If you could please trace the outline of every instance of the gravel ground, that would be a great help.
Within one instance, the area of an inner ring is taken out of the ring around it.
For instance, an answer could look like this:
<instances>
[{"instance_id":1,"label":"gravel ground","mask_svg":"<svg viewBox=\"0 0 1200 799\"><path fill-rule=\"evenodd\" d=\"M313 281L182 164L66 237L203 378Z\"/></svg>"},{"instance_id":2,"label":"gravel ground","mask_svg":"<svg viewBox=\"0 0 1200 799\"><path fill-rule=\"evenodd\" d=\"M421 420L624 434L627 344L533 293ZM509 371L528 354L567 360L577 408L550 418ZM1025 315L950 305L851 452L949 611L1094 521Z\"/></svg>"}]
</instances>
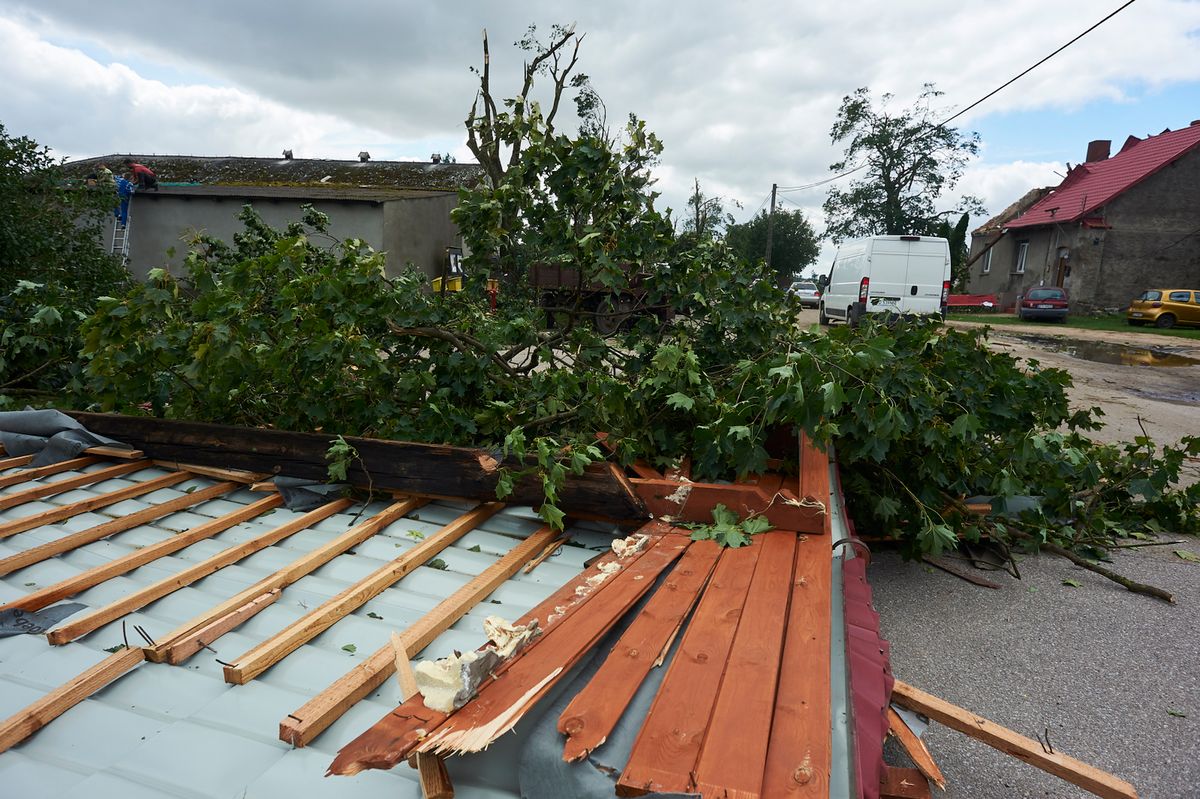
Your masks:
<instances>
[{"instance_id":1,"label":"gravel ground","mask_svg":"<svg viewBox=\"0 0 1200 799\"><path fill-rule=\"evenodd\" d=\"M1200 797L1200 564L1186 562L1172 553L1177 548L1200 553L1200 541L1190 539L1180 545L1127 550L1114 556L1116 572L1174 592L1176 605L1127 592L1115 584L1053 555L1023 558L1020 582L1000 572L979 572L1004 587L999 591L978 587L921 563L904 562L895 552L876 552L869 574L884 636L892 643L892 661L896 677L1030 737L1048 728L1052 747L1131 782L1148 799ZM934 724L926 734L926 743L947 778L946 799L1010 799L1014 797L1074 797L1091 795L957 732ZM908 765L903 756L889 749L891 763ZM1061 584L1068 577L1083 584L1077 588Z\"/></svg>"}]
</instances>

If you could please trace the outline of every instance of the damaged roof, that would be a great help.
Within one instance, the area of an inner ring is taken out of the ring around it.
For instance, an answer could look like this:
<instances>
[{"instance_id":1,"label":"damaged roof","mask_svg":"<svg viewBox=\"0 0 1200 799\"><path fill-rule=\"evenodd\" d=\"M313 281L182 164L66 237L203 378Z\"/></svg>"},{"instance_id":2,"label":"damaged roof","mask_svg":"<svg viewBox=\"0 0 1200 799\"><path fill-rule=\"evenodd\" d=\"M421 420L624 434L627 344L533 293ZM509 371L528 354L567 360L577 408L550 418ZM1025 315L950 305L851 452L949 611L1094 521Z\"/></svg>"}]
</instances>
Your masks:
<instances>
[{"instance_id":1,"label":"damaged roof","mask_svg":"<svg viewBox=\"0 0 1200 799\"><path fill-rule=\"evenodd\" d=\"M440 163L401 161L370 161L297 158L293 159L227 156L220 157L175 155L111 154L69 162L63 166L68 175L81 178L102 163L119 173L125 158L143 164L154 171L160 183L196 184L210 186L350 187L380 189L411 189L453 191L478 185L484 173L477 164Z\"/></svg>"},{"instance_id":2,"label":"damaged roof","mask_svg":"<svg viewBox=\"0 0 1200 799\"><path fill-rule=\"evenodd\" d=\"M1004 224L1006 230L1077 221L1100 209L1120 195L1194 149L1200 144L1200 120L1185 128L1176 131L1166 130L1161 134L1140 139L1131 135L1117 154L1109 158L1080 164L1071 169L1061 184L1018 217Z\"/></svg>"},{"instance_id":3,"label":"damaged roof","mask_svg":"<svg viewBox=\"0 0 1200 799\"><path fill-rule=\"evenodd\" d=\"M830 642L830 602L842 592L829 542L848 532L828 490L835 467L806 441L800 479L764 474L755 485L715 485L668 479L643 466L638 489L667 482L707 501L800 495L802 510L790 510L807 535L783 529L756 536L749 547L720 550L720 569L743 572L740 593L753 624L739 626L723 604L731 587L691 575L689 564L716 563L718 551L665 522L642 524L644 546L613 546L625 534L607 520L568 524L566 545L525 505L504 505L484 499L496 462L480 451L354 438L363 468L379 469L370 501L323 497L313 509L288 510L283 489L261 482L263 474L185 462L185 455L247 467L280 462L315 475L325 467L300 458L312 435L157 420L75 413L102 435L142 433L144 452L92 447L69 460L42 466L0 452L0 604L28 609L21 622L49 632L0 638L0 781L18 796L133 797L421 796L416 772L404 766L324 779L337 753L403 709L389 639L398 630L416 658L471 651L483 641L483 618L538 619L547 632L479 691L520 691L519 675L574 652L575 665L551 673L549 694L533 699L540 711L482 752L447 761L457 797L560 797L573 779L611 791L651 719L673 723L656 692L691 682L672 672L692 636L734 620L730 662L750 656L764 628L785 636L775 597L793 596L785 638L774 642L775 657L738 666L741 676L760 668L768 679L724 680L723 660L709 667L714 718L738 718L746 689L762 703L766 721L751 714L767 775L719 760L725 747L707 744L699 762L715 782L793 774L794 749L810 751L803 761L841 794L851 786L843 650ZM642 601L678 604L687 579L704 623L679 621L678 635L645 650L667 664L646 676L604 748L572 767L563 763L557 713L597 671L613 679L607 654L647 623L669 632L665 617L641 613ZM634 485L614 467L563 491L583 505ZM401 493L396 487L405 449L441 462L414 478L427 494ZM62 607L61 600L82 604L44 622L36 614ZM476 492L473 499L430 498L437 484L448 494ZM817 738L777 733L798 723ZM738 726L711 722L713 740ZM630 509L615 511L628 531ZM461 610L439 627L449 605ZM840 618L831 633L841 642Z\"/></svg>"}]
</instances>

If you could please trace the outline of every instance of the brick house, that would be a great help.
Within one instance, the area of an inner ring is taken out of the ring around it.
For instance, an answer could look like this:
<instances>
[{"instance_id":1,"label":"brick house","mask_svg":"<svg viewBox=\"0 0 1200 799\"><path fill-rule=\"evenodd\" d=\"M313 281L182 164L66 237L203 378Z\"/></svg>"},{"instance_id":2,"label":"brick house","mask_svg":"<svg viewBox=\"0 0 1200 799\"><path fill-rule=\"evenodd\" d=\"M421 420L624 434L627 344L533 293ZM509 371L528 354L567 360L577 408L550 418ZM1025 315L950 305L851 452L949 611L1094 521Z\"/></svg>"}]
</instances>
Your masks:
<instances>
[{"instance_id":1,"label":"brick house","mask_svg":"<svg viewBox=\"0 0 1200 799\"><path fill-rule=\"evenodd\" d=\"M1066 178L1055 189L1035 189L972 234L968 292L995 294L1000 308L1011 309L1020 293L1029 286L1054 285L1067 288L1073 310L1120 310L1145 289L1155 287L1200 287L1200 120L1186 128L1140 139L1130 135L1117 154L1110 156L1111 141L1097 140L1088 145L1086 162L1069 168Z\"/></svg>"}]
</instances>

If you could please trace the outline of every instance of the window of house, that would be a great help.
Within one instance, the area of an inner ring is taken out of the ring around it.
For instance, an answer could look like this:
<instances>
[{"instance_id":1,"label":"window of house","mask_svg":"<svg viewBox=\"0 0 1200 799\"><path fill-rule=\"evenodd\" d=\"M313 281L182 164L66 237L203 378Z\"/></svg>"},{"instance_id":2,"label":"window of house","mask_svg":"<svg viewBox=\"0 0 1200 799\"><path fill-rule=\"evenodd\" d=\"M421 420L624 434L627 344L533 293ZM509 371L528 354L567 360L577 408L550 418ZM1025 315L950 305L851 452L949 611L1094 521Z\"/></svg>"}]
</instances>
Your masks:
<instances>
[{"instance_id":1,"label":"window of house","mask_svg":"<svg viewBox=\"0 0 1200 799\"><path fill-rule=\"evenodd\" d=\"M989 248L983 255L982 274L989 274L991 270L993 249Z\"/></svg>"},{"instance_id":2,"label":"window of house","mask_svg":"<svg viewBox=\"0 0 1200 799\"><path fill-rule=\"evenodd\" d=\"M1026 266L1029 243L1028 241L1018 242L1016 257L1016 263L1014 271L1017 274L1024 274L1026 270Z\"/></svg>"}]
</instances>

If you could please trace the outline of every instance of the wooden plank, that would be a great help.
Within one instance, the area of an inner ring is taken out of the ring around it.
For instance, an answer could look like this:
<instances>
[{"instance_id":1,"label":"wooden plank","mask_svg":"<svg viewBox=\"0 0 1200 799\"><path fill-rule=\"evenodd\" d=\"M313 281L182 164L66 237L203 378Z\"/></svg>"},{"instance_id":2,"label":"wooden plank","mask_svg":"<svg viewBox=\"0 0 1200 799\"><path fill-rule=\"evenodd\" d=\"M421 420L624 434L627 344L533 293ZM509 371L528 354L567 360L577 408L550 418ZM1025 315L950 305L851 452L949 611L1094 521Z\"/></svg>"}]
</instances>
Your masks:
<instances>
[{"instance_id":1,"label":"wooden plank","mask_svg":"<svg viewBox=\"0 0 1200 799\"><path fill-rule=\"evenodd\" d=\"M567 539L561 536L556 538L546 545L540 553L530 560L528 564L522 569L522 574L529 574L541 563L562 547Z\"/></svg>"},{"instance_id":2,"label":"wooden plank","mask_svg":"<svg viewBox=\"0 0 1200 799\"><path fill-rule=\"evenodd\" d=\"M227 632L239 626L262 610L274 603L283 592L278 588L267 592L204 626L170 640L165 648L166 656L159 660L172 665L179 665L202 649L210 648L211 643ZM144 647L147 656L154 651L154 647Z\"/></svg>"},{"instance_id":3,"label":"wooden plank","mask_svg":"<svg viewBox=\"0 0 1200 799\"><path fill-rule=\"evenodd\" d=\"M442 755L481 751L514 726L629 610L654 584L659 574L671 566L691 543L686 537L662 536L644 556L601 583L568 625L560 625L544 634L510 660L503 672L495 679L480 686L477 695L446 722L417 745L416 751L437 753Z\"/></svg>"},{"instance_id":4,"label":"wooden plank","mask_svg":"<svg viewBox=\"0 0 1200 799\"><path fill-rule=\"evenodd\" d=\"M5 470L27 466L33 460L34 455L30 454L28 455L16 456L0 459L0 470Z\"/></svg>"},{"instance_id":5,"label":"wooden plank","mask_svg":"<svg viewBox=\"0 0 1200 799\"><path fill-rule=\"evenodd\" d=\"M798 497L823 503L827 511L831 502L830 461L828 453L824 450L817 448L805 433L800 432L800 454L798 484ZM830 534L831 516L828 512L823 516L823 531L826 535Z\"/></svg>"},{"instance_id":6,"label":"wooden plank","mask_svg":"<svg viewBox=\"0 0 1200 799\"><path fill-rule=\"evenodd\" d=\"M185 471L210 477L215 479L232 481L247 484L252 484L264 479L269 475L261 473L238 469L221 468L197 464L189 464L166 460L157 459L152 462L161 467L179 471Z\"/></svg>"},{"instance_id":7,"label":"wooden plank","mask_svg":"<svg viewBox=\"0 0 1200 799\"><path fill-rule=\"evenodd\" d=\"M123 448L112 446L93 446L84 450L85 454L93 455L107 458L111 458L127 460L135 460L144 458L144 454L141 450Z\"/></svg>"},{"instance_id":8,"label":"wooden plank","mask_svg":"<svg viewBox=\"0 0 1200 799\"><path fill-rule=\"evenodd\" d=\"M326 774L353 775L367 769L390 769L402 760L419 740L423 730L431 730L447 719L448 715L425 707L422 701L407 701L341 749ZM515 622L517 626L536 623L544 632L562 624L581 608L590 595L586 591L589 582L618 562L628 566L644 555L645 549L621 559L610 550ZM281 739L288 743L293 739L284 736L297 730L294 719L290 718L281 723ZM657 522L641 529L657 531L664 527Z\"/></svg>"},{"instance_id":9,"label":"wooden plank","mask_svg":"<svg viewBox=\"0 0 1200 799\"><path fill-rule=\"evenodd\" d=\"M120 599L51 630L46 636L52 645L62 645L120 618L213 573L311 526L345 507L331 502L300 517L226 549L177 573L149 584Z\"/></svg>"},{"instance_id":10,"label":"wooden plank","mask_svg":"<svg viewBox=\"0 0 1200 799\"><path fill-rule=\"evenodd\" d=\"M894 708L889 706L888 710L889 732L896 738L912 760L917 769L929 780L933 782L941 789L945 790L945 779L924 742L913 732Z\"/></svg>"},{"instance_id":11,"label":"wooden plank","mask_svg":"<svg viewBox=\"0 0 1200 799\"><path fill-rule=\"evenodd\" d=\"M653 791L686 793L690 790L693 772L707 727L761 548L752 546L723 550L708 585L703 594L634 744L629 760L618 782L617 793L623 796L636 796Z\"/></svg>"},{"instance_id":12,"label":"wooden plank","mask_svg":"<svg viewBox=\"0 0 1200 799\"><path fill-rule=\"evenodd\" d=\"M272 495L191 529L124 555L26 595L0 607L0 611L16 608L28 611L36 611L176 551L213 536L238 524L255 517L282 504L281 498L276 495Z\"/></svg>"},{"instance_id":13,"label":"wooden plank","mask_svg":"<svg viewBox=\"0 0 1200 799\"><path fill-rule=\"evenodd\" d=\"M35 486L12 493L0 495L0 511L31 501L78 488L82 486L103 481L147 468L146 461L135 461L120 464L56 481ZM56 468L72 461L68 461L45 468Z\"/></svg>"},{"instance_id":14,"label":"wooden plank","mask_svg":"<svg viewBox=\"0 0 1200 799\"><path fill-rule=\"evenodd\" d=\"M656 469L650 466L643 461L636 461L627 467L639 478L658 479L663 479L663 475Z\"/></svg>"},{"instance_id":15,"label":"wooden plank","mask_svg":"<svg viewBox=\"0 0 1200 799\"><path fill-rule=\"evenodd\" d=\"M305 746L344 713L351 706L383 684L394 671L396 665L390 645L379 649L297 710L283 719L280 724L280 739L296 746ZM543 527L515 545L508 553L440 603L401 633L406 651L419 652L470 610L492 593L556 534L549 527Z\"/></svg>"},{"instance_id":16,"label":"wooden plank","mask_svg":"<svg viewBox=\"0 0 1200 799\"><path fill-rule=\"evenodd\" d=\"M142 449L151 458L321 480L327 480L326 452L334 433L301 433L119 415L71 412L72 416L94 432L117 439ZM348 471L351 484L431 496L451 496L493 502L501 465L522 466L518 463L500 464L486 451L437 445L345 437L360 454ZM614 478L608 464L595 464L579 476L570 475L560 491L559 505L567 514L584 513L619 521L646 521L646 508L626 485ZM539 505L544 500L540 481L530 474L517 481L512 494L506 499L509 503Z\"/></svg>"},{"instance_id":17,"label":"wooden plank","mask_svg":"<svg viewBox=\"0 0 1200 799\"><path fill-rule=\"evenodd\" d=\"M572 700L559 716L557 729L568 736L562 758L569 762L580 760L606 740L664 648L690 609L715 567L721 548L713 541L694 542L670 574L622 635L592 679Z\"/></svg>"},{"instance_id":18,"label":"wooden plank","mask_svg":"<svg viewBox=\"0 0 1200 799\"><path fill-rule=\"evenodd\" d=\"M379 530L427 502L426 498L404 498L363 523L355 526L331 541L301 556L289 564L223 602L205 611L162 637L161 643L147 649L147 659L156 662L170 662L170 658L175 657L181 662L186 658L178 654L172 655L173 642L183 640L190 634L201 628L207 627L236 612L247 603L272 590L285 588L372 536ZM354 503L350 499L342 498L326 504L309 514L323 513L327 516L346 509Z\"/></svg>"},{"instance_id":19,"label":"wooden plank","mask_svg":"<svg viewBox=\"0 0 1200 799\"><path fill-rule=\"evenodd\" d=\"M694 779L696 792L712 796L722 795L734 799L752 799L760 796L769 742L778 678L781 666L787 610L793 580L796 534L784 531L774 531L755 536L753 543L762 549L741 615L736 634L699 758Z\"/></svg>"},{"instance_id":20,"label":"wooden plank","mask_svg":"<svg viewBox=\"0 0 1200 799\"><path fill-rule=\"evenodd\" d=\"M254 678L312 639L431 559L505 507L504 503L494 502L482 504L460 516L357 583L352 585L282 630L241 655L224 667L224 679L229 683L242 684Z\"/></svg>"},{"instance_id":21,"label":"wooden plank","mask_svg":"<svg viewBox=\"0 0 1200 799\"><path fill-rule=\"evenodd\" d=\"M0 488L6 487L57 474L82 468L102 461L104 459L97 457L79 457L40 467L26 468L11 474L0 476ZM24 456L28 462L32 460L33 456ZM19 457L12 460L21 460ZM1 495L6 497L12 495Z\"/></svg>"},{"instance_id":22,"label":"wooden plank","mask_svg":"<svg viewBox=\"0 0 1200 799\"><path fill-rule=\"evenodd\" d=\"M831 762L830 631L832 560L828 538L802 538L797 544L782 662L771 725L771 734L764 771L762 796L766 799L811 799L828 797Z\"/></svg>"},{"instance_id":23,"label":"wooden plank","mask_svg":"<svg viewBox=\"0 0 1200 799\"><path fill-rule=\"evenodd\" d=\"M186 474L168 474L86 499L6 522L0 523L0 539L5 538L38 527L54 523L73 516L103 507L185 481L192 476Z\"/></svg>"},{"instance_id":24,"label":"wooden plank","mask_svg":"<svg viewBox=\"0 0 1200 799\"><path fill-rule=\"evenodd\" d=\"M424 799L452 799L455 793L442 757L435 755L420 753L411 762L418 771L419 779ZM391 645L394 651L395 666L401 689L400 693L402 702L412 698L418 691L413 669L401 636L393 631L391 635Z\"/></svg>"},{"instance_id":25,"label":"wooden plank","mask_svg":"<svg viewBox=\"0 0 1200 799\"><path fill-rule=\"evenodd\" d=\"M141 663L143 659L141 649L121 649L29 705L0 724L0 754L21 742L65 712Z\"/></svg>"},{"instance_id":26,"label":"wooden plank","mask_svg":"<svg viewBox=\"0 0 1200 799\"><path fill-rule=\"evenodd\" d=\"M207 499L214 498L236 488L238 484L220 483L133 513L25 550L0 560L0 575L4 575L122 531L130 529L149 520L158 518L180 509L190 507ZM187 480L191 476L184 474L169 474L76 504L82 507L78 512L89 510L96 505L105 505ZM113 495L124 492L124 496L114 500ZM55 514L51 512L46 515L46 519L53 518Z\"/></svg>"},{"instance_id":27,"label":"wooden plank","mask_svg":"<svg viewBox=\"0 0 1200 799\"><path fill-rule=\"evenodd\" d=\"M1132 785L1110 774L1063 754L1045 752L1040 743L896 679L891 699L894 703L921 713L933 720L967 735L1101 797L1108 799L1135 799L1137 793Z\"/></svg>"},{"instance_id":28,"label":"wooden plank","mask_svg":"<svg viewBox=\"0 0 1200 799\"><path fill-rule=\"evenodd\" d=\"M930 799L930 790L928 781L919 769L895 767L885 764L879 787L880 799Z\"/></svg>"},{"instance_id":29,"label":"wooden plank","mask_svg":"<svg viewBox=\"0 0 1200 799\"><path fill-rule=\"evenodd\" d=\"M665 518L682 522L712 523L712 510L720 504L744 517L752 515L761 515L767 518L775 528L812 534L820 534L824 531L826 508L815 504L801 503L783 493L769 494L755 485L745 484L683 483L667 480L631 478L630 483L649 511L657 518Z\"/></svg>"}]
</instances>

